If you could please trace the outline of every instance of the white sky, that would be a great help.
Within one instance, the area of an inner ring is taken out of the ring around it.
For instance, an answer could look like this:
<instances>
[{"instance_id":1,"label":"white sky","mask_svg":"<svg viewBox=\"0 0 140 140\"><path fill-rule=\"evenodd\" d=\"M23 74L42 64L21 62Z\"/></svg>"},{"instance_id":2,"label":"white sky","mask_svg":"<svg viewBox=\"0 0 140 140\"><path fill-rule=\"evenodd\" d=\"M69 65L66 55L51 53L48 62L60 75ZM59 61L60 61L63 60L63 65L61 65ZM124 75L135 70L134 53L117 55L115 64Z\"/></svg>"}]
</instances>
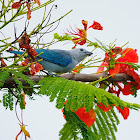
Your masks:
<instances>
[{"instance_id":1,"label":"white sky","mask_svg":"<svg viewBox=\"0 0 140 140\"><path fill-rule=\"evenodd\" d=\"M129 41L129 44L127 45L138 50L138 54L140 55L140 49L139 45L140 37L140 1L138 0L93 0L86 0L88 1L80 0L56 0L55 4L57 4L58 8L52 12L52 17L57 18L64 14L73 8L73 12L70 14L60 22L60 25L56 31L60 33L64 33L70 26L82 27L81 22L82 19L88 20L90 25L94 20L100 22L104 29L103 31L97 31L89 30L88 38L94 41L94 37L100 40L106 45L112 42L117 38L116 42L117 46L121 46ZM27 104L24 113L24 123L28 125L26 128L30 133L32 140L59 140L58 133L65 121L62 114L61 110L57 110L55 107L55 103L50 103L48 97L42 96L44 97L34 97L37 99L33 101L26 100ZM118 127L118 131L116 135L118 140L125 140L123 139L132 140L139 140L140 136L139 130L140 122L140 111L130 111L130 115L127 120L123 120L122 116L120 115L121 124ZM14 140L16 135L20 130L16 116L14 111L5 110L1 103L0 106L0 140ZM129 102L133 102L140 103L140 93L139 91L137 98L130 96L122 96L121 98ZM38 21L42 15L42 12L38 13L32 13L31 25L35 25ZM66 49L70 49L73 45L72 43L62 43L53 47L55 48L61 46L60 48ZM16 26L19 32L21 31L20 27L25 24L20 22L20 25ZM101 56L102 52L96 52L98 56ZM10 27L4 32L8 34ZM42 3L47 0L41 0ZM19 115L20 117L20 110L18 110ZM50 41L51 39L50 35L49 37Z\"/></svg>"}]
</instances>

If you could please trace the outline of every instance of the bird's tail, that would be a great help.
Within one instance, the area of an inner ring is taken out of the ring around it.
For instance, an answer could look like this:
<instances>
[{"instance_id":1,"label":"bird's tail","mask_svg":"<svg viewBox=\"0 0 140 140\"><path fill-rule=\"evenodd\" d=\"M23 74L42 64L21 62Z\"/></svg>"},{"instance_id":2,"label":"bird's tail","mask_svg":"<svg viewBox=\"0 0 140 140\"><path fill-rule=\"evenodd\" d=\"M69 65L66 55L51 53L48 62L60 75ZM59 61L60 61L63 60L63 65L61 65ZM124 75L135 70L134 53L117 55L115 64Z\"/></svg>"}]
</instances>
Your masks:
<instances>
[{"instance_id":1,"label":"bird's tail","mask_svg":"<svg viewBox=\"0 0 140 140\"><path fill-rule=\"evenodd\" d=\"M10 50L7 50L7 52L8 52L21 55L23 54L23 52Z\"/></svg>"}]
</instances>

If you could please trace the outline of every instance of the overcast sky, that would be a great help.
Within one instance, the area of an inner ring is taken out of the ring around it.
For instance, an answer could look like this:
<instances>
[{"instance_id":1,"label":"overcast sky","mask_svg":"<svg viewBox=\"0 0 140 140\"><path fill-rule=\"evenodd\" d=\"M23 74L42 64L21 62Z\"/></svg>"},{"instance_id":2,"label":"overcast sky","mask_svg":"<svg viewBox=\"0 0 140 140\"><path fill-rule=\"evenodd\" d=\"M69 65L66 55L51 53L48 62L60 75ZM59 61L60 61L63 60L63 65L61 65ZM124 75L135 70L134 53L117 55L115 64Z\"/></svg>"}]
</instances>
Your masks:
<instances>
[{"instance_id":1,"label":"overcast sky","mask_svg":"<svg viewBox=\"0 0 140 140\"><path fill-rule=\"evenodd\" d=\"M88 21L90 26L94 20L100 22L104 29L103 31L95 31L91 30L88 34L88 38L93 41L95 37L107 45L112 42L117 38L116 42L117 46L121 46L128 42L129 42L128 46L138 50L138 54L140 55L140 10L139 5L140 7L140 1L138 0L93 0L86 0L88 1L82 0L57 0L54 4L58 4L58 8L53 11L52 16L54 19L61 16L67 12L72 9L74 11L66 17L61 21L59 26L56 31L63 34L70 26L82 27L81 22L83 19ZM28 125L26 128L30 133L32 140L59 140L58 133L65 121L62 114L61 110L57 110L55 107L55 103L50 103L49 98L44 96L42 97L35 97L35 101L26 100L27 104L24 113L24 123ZM140 111L130 111L130 116L125 121L119 113L121 123L118 127L118 131L116 135L118 140L125 140L123 139L132 140L139 140L140 136L139 128L140 124ZM14 140L16 135L20 130L16 116L14 111L5 110L1 103L0 108L0 140ZM126 100L124 101L140 103L140 92L138 92L137 98L130 96L121 96L121 100L122 99ZM31 22L33 25L39 21L42 14L42 12L38 13L32 13L32 17ZM70 49L73 45L73 43L62 43L60 48L65 49ZM17 28L20 29L22 23L19 24L21 25L17 25ZM100 58L102 53L96 52ZM10 26L5 32L9 33ZM52 47L58 48L60 44ZM19 117L20 115L20 109L18 109ZM42 3L47 0L41 0ZM48 9L51 7L49 5Z\"/></svg>"}]
</instances>

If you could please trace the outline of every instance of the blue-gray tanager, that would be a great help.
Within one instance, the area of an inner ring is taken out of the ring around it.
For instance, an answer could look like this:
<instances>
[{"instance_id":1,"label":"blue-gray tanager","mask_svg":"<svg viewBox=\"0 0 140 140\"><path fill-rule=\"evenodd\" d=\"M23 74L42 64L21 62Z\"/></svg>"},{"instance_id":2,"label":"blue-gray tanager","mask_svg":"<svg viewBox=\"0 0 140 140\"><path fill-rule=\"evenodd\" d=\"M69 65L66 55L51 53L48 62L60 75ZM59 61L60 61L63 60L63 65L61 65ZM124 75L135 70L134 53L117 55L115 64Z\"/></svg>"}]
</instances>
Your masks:
<instances>
[{"instance_id":1,"label":"blue-gray tanager","mask_svg":"<svg viewBox=\"0 0 140 140\"><path fill-rule=\"evenodd\" d=\"M65 73L70 71L81 61L86 57L92 55L92 52L90 52L84 49L80 48L75 48L77 49L67 50L63 50L55 49L51 50L47 49L36 49L36 52L41 55L36 56L37 60L41 59L43 60L39 62L43 67L46 70L51 73L51 72L60 73ZM8 52L16 54L18 54L22 55L23 53L24 52L16 51L8 50Z\"/></svg>"}]
</instances>

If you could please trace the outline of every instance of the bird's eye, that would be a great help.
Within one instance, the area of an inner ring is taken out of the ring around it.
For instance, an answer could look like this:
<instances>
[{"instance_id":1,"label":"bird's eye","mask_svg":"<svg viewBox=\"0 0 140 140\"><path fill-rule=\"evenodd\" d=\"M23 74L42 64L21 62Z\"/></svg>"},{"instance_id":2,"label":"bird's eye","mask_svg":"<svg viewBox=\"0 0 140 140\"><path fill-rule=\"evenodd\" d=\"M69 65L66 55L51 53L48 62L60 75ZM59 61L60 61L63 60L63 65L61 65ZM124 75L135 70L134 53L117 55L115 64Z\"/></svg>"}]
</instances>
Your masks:
<instances>
[{"instance_id":1,"label":"bird's eye","mask_svg":"<svg viewBox=\"0 0 140 140\"><path fill-rule=\"evenodd\" d=\"M83 49L80 49L80 51L83 51Z\"/></svg>"}]
</instances>

